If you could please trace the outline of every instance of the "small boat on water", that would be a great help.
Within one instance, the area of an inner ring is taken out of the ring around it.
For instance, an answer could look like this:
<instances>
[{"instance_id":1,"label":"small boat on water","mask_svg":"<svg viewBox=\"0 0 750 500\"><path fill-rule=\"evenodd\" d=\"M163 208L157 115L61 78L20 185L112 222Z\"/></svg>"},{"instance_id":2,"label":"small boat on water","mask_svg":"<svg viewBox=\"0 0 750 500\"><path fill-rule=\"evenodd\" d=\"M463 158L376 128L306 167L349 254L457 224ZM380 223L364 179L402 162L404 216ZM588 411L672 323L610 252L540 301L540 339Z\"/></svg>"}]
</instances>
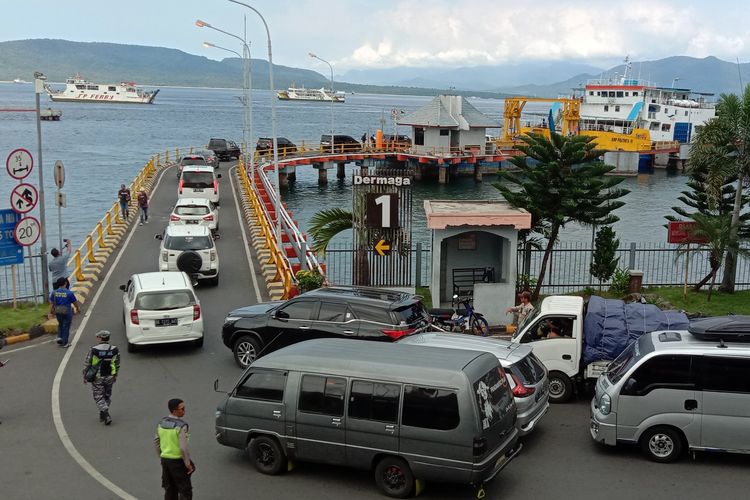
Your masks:
<instances>
[{"instance_id":1,"label":"small boat on water","mask_svg":"<svg viewBox=\"0 0 750 500\"><path fill-rule=\"evenodd\" d=\"M13 83L21 84L28 83L30 83L22 79L18 78L17 78L13 80Z\"/></svg>"},{"instance_id":2,"label":"small boat on water","mask_svg":"<svg viewBox=\"0 0 750 500\"><path fill-rule=\"evenodd\" d=\"M53 109L48 107L48 108L40 110L40 119L47 121L59 121L62 115L62 111L58 109Z\"/></svg>"},{"instance_id":3,"label":"small boat on water","mask_svg":"<svg viewBox=\"0 0 750 500\"><path fill-rule=\"evenodd\" d=\"M124 82L117 84L96 84L88 82L78 75L66 80L66 88L62 90L55 90L45 83L45 88L51 100L57 102L97 102L120 103L152 104L159 90L145 91L132 82Z\"/></svg>"},{"instance_id":4,"label":"small boat on water","mask_svg":"<svg viewBox=\"0 0 750 500\"><path fill-rule=\"evenodd\" d=\"M339 92L323 88L317 89L307 89L303 87L296 87L294 83L288 89L277 92L278 99L283 100L296 100L315 101L338 102L345 102L345 95L343 92Z\"/></svg>"}]
</instances>

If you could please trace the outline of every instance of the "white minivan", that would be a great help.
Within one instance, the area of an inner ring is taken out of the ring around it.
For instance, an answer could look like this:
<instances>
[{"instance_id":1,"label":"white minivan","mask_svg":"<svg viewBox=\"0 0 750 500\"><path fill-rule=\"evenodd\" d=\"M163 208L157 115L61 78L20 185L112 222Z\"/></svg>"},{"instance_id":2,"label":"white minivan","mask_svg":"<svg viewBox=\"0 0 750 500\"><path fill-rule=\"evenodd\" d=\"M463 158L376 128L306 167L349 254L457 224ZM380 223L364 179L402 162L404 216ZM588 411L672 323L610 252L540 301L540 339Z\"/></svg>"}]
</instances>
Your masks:
<instances>
[{"instance_id":1,"label":"white minivan","mask_svg":"<svg viewBox=\"0 0 750 500\"><path fill-rule=\"evenodd\" d=\"M205 198L217 205L219 204L219 186L218 179L221 178L221 174L216 174L213 167L207 166L190 165L183 168L180 177L178 187L178 198Z\"/></svg>"}]
</instances>

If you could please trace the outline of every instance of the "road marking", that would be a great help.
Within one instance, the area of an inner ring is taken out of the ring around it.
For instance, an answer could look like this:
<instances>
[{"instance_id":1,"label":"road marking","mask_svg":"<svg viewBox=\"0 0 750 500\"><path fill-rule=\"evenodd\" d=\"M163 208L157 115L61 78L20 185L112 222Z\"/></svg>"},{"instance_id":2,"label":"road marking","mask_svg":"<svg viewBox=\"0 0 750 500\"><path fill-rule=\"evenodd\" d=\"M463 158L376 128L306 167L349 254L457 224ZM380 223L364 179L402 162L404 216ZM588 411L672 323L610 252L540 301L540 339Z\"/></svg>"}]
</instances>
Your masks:
<instances>
[{"instance_id":1,"label":"road marking","mask_svg":"<svg viewBox=\"0 0 750 500\"><path fill-rule=\"evenodd\" d=\"M20 351L36 347L45 344L49 343L54 341L56 339L48 339L50 340L43 341L32 345L28 345L23 347L21 347L7 351L3 351L3 355L11 354Z\"/></svg>"},{"instance_id":2,"label":"road marking","mask_svg":"<svg viewBox=\"0 0 750 500\"><path fill-rule=\"evenodd\" d=\"M233 197L235 201L235 206L241 231L247 262L250 268L253 285L256 296L256 303L261 301L260 290L251 256L249 250L249 245L246 233L244 220L242 216L236 188L233 176L230 173L230 181L232 188ZM228 170L235 170L238 166L234 166Z\"/></svg>"},{"instance_id":3,"label":"road marking","mask_svg":"<svg viewBox=\"0 0 750 500\"><path fill-rule=\"evenodd\" d=\"M113 263L99 287L92 301L88 305L87 310L81 323L73 334L72 346L67 349L54 377L51 396L53 421L58 435L67 452L85 472L114 494L125 500L137 500L137 498L128 493L109 480L87 461L77 449L68 435L62 420L60 404L60 389L62 376L76 346L101 295L133 236L139 226L134 222L128 236ZM156 192L165 174L172 167L166 167L161 173L157 182L152 191Z\"/></svg>"}]
</instances>

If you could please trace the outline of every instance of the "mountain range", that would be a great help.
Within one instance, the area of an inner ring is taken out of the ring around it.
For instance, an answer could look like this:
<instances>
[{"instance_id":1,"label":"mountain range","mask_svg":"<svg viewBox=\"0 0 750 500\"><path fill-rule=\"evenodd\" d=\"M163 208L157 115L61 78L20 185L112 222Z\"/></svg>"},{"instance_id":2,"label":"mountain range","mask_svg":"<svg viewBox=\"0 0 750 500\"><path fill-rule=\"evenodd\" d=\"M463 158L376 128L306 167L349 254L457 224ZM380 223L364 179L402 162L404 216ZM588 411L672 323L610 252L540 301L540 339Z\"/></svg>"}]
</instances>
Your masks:
<instances>
[{"instance_id":1,"label":"mountain range","mask_svg":"<svg viewBox=\"0 0 750 500\"><path fill-rule=\"evenodd\" d=\"M242 61L238 58L229 58L219 61L169 48L94 42L77 42L50 38L0 42L0 80L32 79L34 71L42 71L51 82L61 82L72 75L80 74L89 81L105 83L124 81L135 81L145 86L242 87ZM483 97L501 97L508 94L551 97L570 94L571 88L580 88L588 79L601 78L617 79L625 73L625 65L605 69L579 62L545 62L527 61L499 65L450 68L402 68L350 70L336 77L335 88L346 92L433 95L446 91ZM713 94L739 92L742 84L750 82L750 63L740 64L721 60L715 57L695 58L681 55L652 61L632 62L629 70L630 77L646 79L659 86L685 88ZM328 86L329 77L312 70L274 64L275 88L280 89L295 84L313 88ZM261 59L251 59L253 88L269 89L268 62Z\"/></svg>"}]
</instances>

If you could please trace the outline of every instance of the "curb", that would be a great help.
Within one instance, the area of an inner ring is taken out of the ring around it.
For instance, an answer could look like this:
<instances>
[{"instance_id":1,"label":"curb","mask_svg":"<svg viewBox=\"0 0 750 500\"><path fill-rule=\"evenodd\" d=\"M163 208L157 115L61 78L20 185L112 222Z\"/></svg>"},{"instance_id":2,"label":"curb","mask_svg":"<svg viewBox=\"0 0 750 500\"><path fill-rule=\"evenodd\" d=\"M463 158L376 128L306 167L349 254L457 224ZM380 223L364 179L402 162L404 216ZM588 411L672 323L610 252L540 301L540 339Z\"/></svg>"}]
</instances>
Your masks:
<instances>
[{"instance_id":1,"label":"curb","mask_svg":"<svg viewBox=\"0 0 750 500\"><path fill-rule=\"evenodd\" d=\"M10 345L29 340L39 337L45 334L57 334L57 320L47 320L36 326L40 326L40 328L34 328L32 332L26 332L16 335L5 337L5 344Z\"/></svg>"}]
</instances>

